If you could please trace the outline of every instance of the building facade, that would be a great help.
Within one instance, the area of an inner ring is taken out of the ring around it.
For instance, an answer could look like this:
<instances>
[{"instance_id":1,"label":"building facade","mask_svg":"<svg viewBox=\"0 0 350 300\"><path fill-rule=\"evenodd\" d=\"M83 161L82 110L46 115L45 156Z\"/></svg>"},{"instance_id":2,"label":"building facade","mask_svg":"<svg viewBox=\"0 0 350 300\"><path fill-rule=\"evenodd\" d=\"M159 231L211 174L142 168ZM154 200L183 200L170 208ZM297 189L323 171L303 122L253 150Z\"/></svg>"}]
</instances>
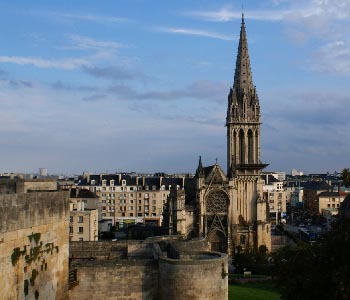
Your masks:
<instances>
[{"instance_id":1,"label":"building facade","mask_svg":"<svg viewBox=\"0 0 350 300\"><path fill-rule=\"evenodd\" d=\"M163 208L167 200L172 185L182 189L184 184L184 178L173 178L158 176L153 176L149 177L143 176L132 176L128 174L108 174L92 175L86 174L85 178L78 183L77 189L86 189L96 194L99 199L98 207L99 213L99 220L106 220L119 228L123 228L129 224L142 223L154 224L160 226L162 221Z\"/></svg>"},{"instance_id":2,"label":"building facade","mask_svg":"<svg viewBox=\"0 0 350 300\"><path fill-rule=\"evenodd\" d=\"M97 241L98 239L98 197L93 193L88 190L71 189L70 194L70 220L69 235L70 241Z\"/></svg>"},{"instance_id":3,"label":"building facade","mask_svg":"<svg viewBox=\"0 0 350 300\"><path fill-rule=\"evenodd\" d=\"M261 177L261 170L268 165L261 163L260 157L260 127L261 121L259 99L252 78L244 18L243 14L233 87L229 89L226 125L227 129L227 171L226 175L217 162L212 166L204 167L200 158L195 177L186 181L183 191L173 189L169 199L169 203L167 207L165 220L170 234L180 234L193 237L195 236L206 237L210 243L212 250L231 253L238 247L246 248L265 245L271 250L271 240L268 204L263 195L263 181Z\"/></svg>"}]
</instances>

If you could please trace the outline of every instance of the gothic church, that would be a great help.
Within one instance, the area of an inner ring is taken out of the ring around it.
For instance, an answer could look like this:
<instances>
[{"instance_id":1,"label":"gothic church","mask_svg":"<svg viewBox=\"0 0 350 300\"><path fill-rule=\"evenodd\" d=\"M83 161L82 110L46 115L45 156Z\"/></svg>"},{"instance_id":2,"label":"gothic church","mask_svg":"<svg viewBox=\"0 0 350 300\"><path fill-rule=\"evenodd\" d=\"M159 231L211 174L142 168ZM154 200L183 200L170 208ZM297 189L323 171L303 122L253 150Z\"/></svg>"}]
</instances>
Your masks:
<instances>
[{"instance_id":1,"label":"gothic church","mask_svg":"<svg viewBox=\"0 0 350 300\"><path fill-rule=\"evenodd\" d=\"M168 203L164 213L163 223L170 234L179 234L188 238L203 237L207 238L212 250L232 254L239 245L242 249L264 245L271 249L269 214L267 201L263 198L261 172L267 165L260 162L260 127L261 123L259 99L252 78L246 33L244 15L242 15L242 20L233 86L229 91L226 123L227 131L227 175L216 162L213 166L203 167L200 157L195 177L186 179L184 190L173 188L170 194Z\"/></svg>"}]
</instances>

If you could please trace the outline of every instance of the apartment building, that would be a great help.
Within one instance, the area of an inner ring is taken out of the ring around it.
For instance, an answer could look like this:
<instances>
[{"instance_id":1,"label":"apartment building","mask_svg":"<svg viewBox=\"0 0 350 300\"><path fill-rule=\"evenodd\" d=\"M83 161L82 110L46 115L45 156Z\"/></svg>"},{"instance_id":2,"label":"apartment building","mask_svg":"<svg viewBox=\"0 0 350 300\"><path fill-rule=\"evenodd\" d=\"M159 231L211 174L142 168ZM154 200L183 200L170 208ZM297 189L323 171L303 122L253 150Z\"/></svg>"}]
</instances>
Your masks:
<instances>
[{"instance_id":1,"label":"apartment building","mask_svg":"<svg viewBox=\"0 0 350 300\"><path fill-rule=\"evenodd\" d=\"M269 207L271 224L277 224L281 222L285 218L287 211L287 205L290 201L290 192L286 191L283 187L283 183L270 174L263 174L262 177L264 181L263 188L264 198L268 201Z\"/></svg>"},{"instance_id":2,"label":"apartment building","mask_svg":"<svg viewBox=\"0 0 350 300\"><path fill-rule=\"evenodd\" d=\"M332 215L337 215L339 211L341 204L344 200L346 193L337 191L338 192L327 191L323 192L318 195L319 213L323 215L329 213Z\"/></svg>"},{"instance_id":3,"label":"apartment building","mask_svg":"<svg viewBox=\"0 0 350 300\"><path fill-rule=\"evenodd\" d=\"M98 241L98 198L95 194L88 190L83 189L81 190L72 188L70 192L70 218L69 233L69 237L71 241Z\"/></svg>"},{"instance_id":4,"label":"apartment building","mask_svg":"<svg viewBox=\"0 0 350 300\"><path fill-rule=\"evenodd\" d=\"M179 177L175 178L171 177L153 176L150 177L125 174L108 174L92 175L84 173L84 178L79 181L77 189L86 189L96 194L99 198L98 208L100 213L99 220L109 220L119 228L123 228L129 224L142 223L150 223L160 226L162 221L163 208L167 200L171 186L175 186L179 189L183 189L184 183L184 177Z\"/></svg>"}]
</instances>

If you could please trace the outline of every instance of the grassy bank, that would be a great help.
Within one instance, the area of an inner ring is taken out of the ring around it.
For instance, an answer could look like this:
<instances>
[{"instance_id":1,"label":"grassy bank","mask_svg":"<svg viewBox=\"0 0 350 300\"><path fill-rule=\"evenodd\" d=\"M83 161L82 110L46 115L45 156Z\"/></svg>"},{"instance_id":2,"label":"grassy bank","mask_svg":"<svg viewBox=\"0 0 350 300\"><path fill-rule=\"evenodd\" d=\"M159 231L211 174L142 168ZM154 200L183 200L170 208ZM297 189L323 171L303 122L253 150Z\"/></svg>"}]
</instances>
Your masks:
<instances>
[{"instance_id":1,"label":"grassy bank","mask_svg":"<svg viewBox=\"0 0 350 300\"><path fill-rule=\"evenodd\" d=\"M276 300L280 299L280 294L272 282L260 282L258 283L232 284L229 285L229 300Z\"/></svg>"}]
</instances>

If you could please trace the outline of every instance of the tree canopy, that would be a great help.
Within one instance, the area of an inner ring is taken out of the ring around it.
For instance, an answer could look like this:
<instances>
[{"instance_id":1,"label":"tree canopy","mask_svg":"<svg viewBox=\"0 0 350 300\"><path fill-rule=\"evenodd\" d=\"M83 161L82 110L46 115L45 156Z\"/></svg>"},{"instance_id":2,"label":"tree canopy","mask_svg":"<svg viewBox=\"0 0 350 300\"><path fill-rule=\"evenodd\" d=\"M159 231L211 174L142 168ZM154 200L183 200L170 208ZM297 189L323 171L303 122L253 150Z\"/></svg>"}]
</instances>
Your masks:
<instances>
[{"instance_id":1,"label":"tree canopy","mask_svg":"<svg viewBox=\"0 0 350 300\"><path fill-rule=\"evenodd\" d=\"M322 299L326 300L341 299L350 299L350 219L341 219L334 224L333 229L329 232L319 241L313 244L301 243L296 246L289 246L282 248L273 255L274 265L274 273L278 284L282 290L282 299L289 300L317 300Z\"/></svg>"}]
</instances>

